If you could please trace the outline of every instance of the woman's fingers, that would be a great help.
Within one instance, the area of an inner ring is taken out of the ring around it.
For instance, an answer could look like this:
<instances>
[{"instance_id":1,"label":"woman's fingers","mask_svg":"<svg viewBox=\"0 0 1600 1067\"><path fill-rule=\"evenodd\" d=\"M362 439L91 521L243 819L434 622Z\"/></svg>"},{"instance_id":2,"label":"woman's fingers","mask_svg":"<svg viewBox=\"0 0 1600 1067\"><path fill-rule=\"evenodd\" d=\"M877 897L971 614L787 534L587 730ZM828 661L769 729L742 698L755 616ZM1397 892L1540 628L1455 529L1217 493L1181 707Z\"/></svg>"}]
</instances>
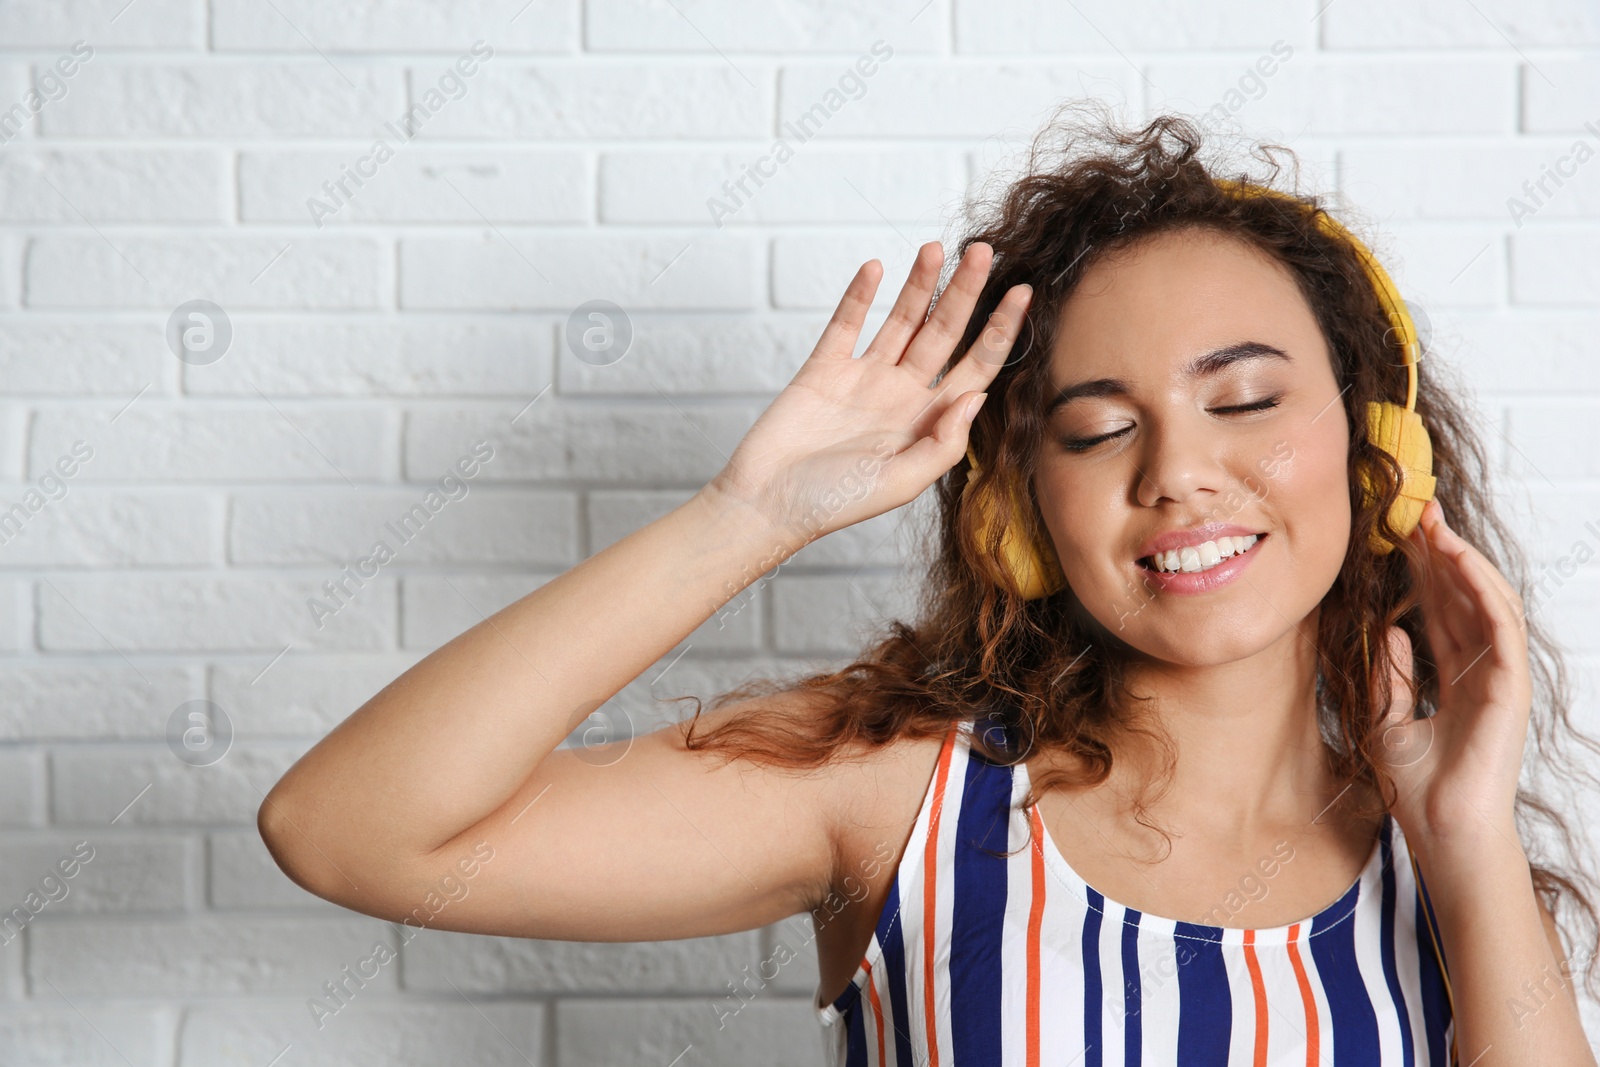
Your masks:
<instances>
[{"instance_id":1,"label":"woman's fingers","mask_svg":"<svg viewBox=\"0 0 1600 1067\"><path fill-rule=\"evenodd\" d=\"M940 383L941 391L953 396L969 390L982 390L988 387L1008 359L1025 321L1033 291L1028 284L1019 284L1011 288L1004 296L974 343Z\"/></svg>"},{"instance_id":2,"label":"woman's fingers","mask_svg":"<svg viewBox=\"0 0 1600 1067\"><path fill-rule=\"evenodd\" d=\"M1459 583L1471 600L1478 625L1477 649L1467 648L1475 654L1486 645L1494 646L1500 655L1518 656L1525 645L1526 623L1522 599L1498 570L1481 552L1450 529L1442 518L1434 524L1443 550L1452 560Z\"/></svg>"},{"instance_id":3,"label":"woman's fingers","mask_svg":"<svg viewBox=\"0 0 1600 1067\"><path fill-rule=\"evenodd\" d=\"M906 281L888 317L860 358L894 365L898 363L908 344L926 318L943 259L942 244L932 240L919 248Z\"/></svg>"},{"instance_id":4,"label":"woman's fingers","mask_svg":"<svg viewBox=\"0 0 1600 1067\"><path fill-rule=\"evenodd\" d=\"M852 279L820 337L812 355L826 359L849 359L853 357L855 344L864 323L884 268L879 260L873 259L863 264Z\"/></svg>"},{"instance_id":5,"label":"woman's fingers","mask_svg":"<svg viewBox=\"0 0 1600 1067\"><path fill-rule=\"evenodd\" d=\"M1425 626L1435 655L1441 657L1455 655L1470 642L1469 628L1471 619L1463 619L1463 612L1470 616L1471 609L1454 576L1455 565L1452 559L1443 551L1433 523L1431 510L1426 510L1415 532L1426 552L1426 573L1423 577Z\"/></svg>"},{"instance_id":6,"label":"woman's fingers","mask_svg":"<svg viewBox=\"0 0 1600 1067\"><path fill-rule=\"evenodd\" d=\"M915 334L899 364L918 374L926 384L931 384L964 334L974 308L986 282L993 259L992 247L983 242L977 242L969 247L927 320Z\"/></svg>"}]
</instances>

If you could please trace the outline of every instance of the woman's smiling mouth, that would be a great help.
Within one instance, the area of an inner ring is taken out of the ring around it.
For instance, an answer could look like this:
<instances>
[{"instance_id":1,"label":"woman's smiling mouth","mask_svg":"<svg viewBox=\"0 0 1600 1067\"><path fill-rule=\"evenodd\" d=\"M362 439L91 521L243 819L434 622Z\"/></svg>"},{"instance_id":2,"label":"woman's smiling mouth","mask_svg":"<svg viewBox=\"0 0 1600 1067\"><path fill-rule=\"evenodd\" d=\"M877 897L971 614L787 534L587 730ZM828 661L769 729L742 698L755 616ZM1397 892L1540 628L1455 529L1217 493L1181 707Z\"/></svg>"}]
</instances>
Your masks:
<instances>
[{"instance_id":1,"label":"woman's smiling mouth","mask_svg":"<svg viewBox=\"0 0 1600 1067\"><path fill-rule=\"evenodd\" d=\"M1215 534L1207 541L1179 545L1146 555L1135 562L1144 575L1145 586L1155 591L1178 595L1200 594L1215 590L1234 581L1253 563L1268 537L1266 533L1240 532ZM1192 542L1200 530L1161 535L1154 543Z\"/></svg>"},{"instance_id":2,"label":"woman's smiling mouth","mask_svg":"<svg viewBox=\"0 0 1600 1067\"><path fill-rule=\"evenodd\" d=\"M1197 573L1209 570L1225 560L1248 551L1265 535L1250 534L1243 536L1224 536L1195 545L1159 552L1136 561L1142 566L1155 571L1169 573Z\"/></svg>"}]
</instances>

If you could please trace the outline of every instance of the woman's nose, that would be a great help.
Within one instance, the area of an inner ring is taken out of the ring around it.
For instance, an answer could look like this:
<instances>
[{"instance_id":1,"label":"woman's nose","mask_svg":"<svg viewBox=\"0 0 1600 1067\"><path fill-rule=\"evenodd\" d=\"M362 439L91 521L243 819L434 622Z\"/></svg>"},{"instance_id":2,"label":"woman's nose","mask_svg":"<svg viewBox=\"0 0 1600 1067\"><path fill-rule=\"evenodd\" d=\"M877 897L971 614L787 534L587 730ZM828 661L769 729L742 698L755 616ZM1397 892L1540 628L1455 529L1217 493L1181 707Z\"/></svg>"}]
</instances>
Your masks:
<instances>
[{"instance_id":1,"label":"woman's nose","mask_svg":"<svg viewBox=\"0 0 1600 1067\"><path fill-rule=\"evenodd\" d=\"M1151 422L1140 447L1131 451L1137 470L1136 498L1142 506L1152 507L1164 500L1183 504L1199 491L1222 491L1226 478L1220 459L1220 443L1202 428L1180 425L1168 421L1158 425Z\"/></svg>"}]
</instances>

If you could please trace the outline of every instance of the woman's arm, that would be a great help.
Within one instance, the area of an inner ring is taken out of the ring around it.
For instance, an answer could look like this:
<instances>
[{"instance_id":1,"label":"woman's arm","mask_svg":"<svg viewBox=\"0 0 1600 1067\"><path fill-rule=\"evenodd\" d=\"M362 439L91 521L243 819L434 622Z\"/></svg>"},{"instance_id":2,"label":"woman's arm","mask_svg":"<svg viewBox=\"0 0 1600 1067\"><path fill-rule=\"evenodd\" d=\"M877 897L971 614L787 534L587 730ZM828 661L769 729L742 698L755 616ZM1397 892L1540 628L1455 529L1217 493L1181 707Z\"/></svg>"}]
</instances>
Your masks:
<instances>
[{"instance_id":1,"label":"woman's arm","mask_svg":"<svg viewBox=\"0 0 1600 1067\"><path fill-rule=\"evenodd\" d=\"M1432 716L1415 717L1410 688L1414 659L1409 636L1397 626L1387 631L1392 704L1380 725L1381 744L1397 757L1391 767L1398 791L1392 807L1416 856L1437 915L1452 988L1459 1063L1490 1067L1530 1064L1595 1065L1558 939L1551 935L1516 828L1515 805L1531 715L1532 694L1525 605L1519 593L1482 553L1450 529L1438 501L1430 501L1412 537L1427 548L1426 566L1420 570L1426 632L1438 675L1439 704Z\"/></svg>"},{"instance_id":2,"label":"woman's arm","mask_svg":"<svg viewBox=\"0 0 1600 1067\"><path fill-rule=\"evenodd\" d=\"M301 758L264 799L257 822L278 865L306 889L353 909L402 921L446 882L466 887L427 925L551 938L648 940L747 929L803 910L822 898L834 875L836 813L846 769L804 774L717 762L685 749L678 728L640 737L620 759L557 747L588 714L673 649L733 596L813 538L896 508L916 497L962 456L978 392L992 381L1019 331L1030 290L1014 286L980 341L942 375L990 270L988 245L970 248L931 314L927 311L940 273L940 245L925 244L890 315L862 357L852 355L882 267L874 259L858 270L813 354L746 435L720 474L690 500L453 639L390 683Z\"/></svg>"},{"instance_id":3,"label":"woman's arm","mask_svg":"<svg viewBox=\"0 0 1600 1067\"><path fill-rule=\"evenodd\" d=\"M1526 855L1516 843L1514 828L1495 828L1484 819L1479 831L1441 842L1417 842L1417 856L1438 920L1452 988L1459 1063L1487 1067L1556 1063L1568 1067L1594 1067L1596 1061L1583 1029L1573 981L1573 966L1562 951L1553 923L1535 892Z\"/></svg>"}]
</instances>

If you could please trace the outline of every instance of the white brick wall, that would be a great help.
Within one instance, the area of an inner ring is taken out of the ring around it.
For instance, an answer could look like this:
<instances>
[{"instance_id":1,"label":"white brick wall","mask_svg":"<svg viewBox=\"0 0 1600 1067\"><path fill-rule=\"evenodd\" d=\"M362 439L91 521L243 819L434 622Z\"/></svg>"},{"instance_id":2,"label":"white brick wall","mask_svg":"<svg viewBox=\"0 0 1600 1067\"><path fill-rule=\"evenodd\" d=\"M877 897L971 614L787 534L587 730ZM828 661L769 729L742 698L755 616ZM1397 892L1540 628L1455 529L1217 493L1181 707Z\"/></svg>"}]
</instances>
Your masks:
<instances>
[{"instance_id":1,"label":"white brick wall","mask_svg":"<svg viewBox=\"0 0 1600 1067\"><path fill-rule=\"evenodd\" d=\"M44 100L0 150L0 510L17 502L81 442L93 453L0 549L0 909L10 909L81 840L95 856L0 955L0 1065L666 1064L693 1042L695 1063L819 1063L806 952L720 1034L711 1005L784 934L779 928L684 942L580 945L397 931L310 897L276 871L252 829L261 794L300 752L394 676L456 633L665 511L705 481L806 354L850 275L868 257L885 261L880 320L920 241L947 236L962 194L1064 98L1093 92L1142 116L1165 106L1200 113L1233 91L1246 129L1293 144L1313 181L1341 190L1383 229L1376 243L1478 394L1505 484L1529 500L1528 541L1542 564L1565 553L1600 509L1600 163L1588 163L1520 226L1506 205L1580 141L1600 150L1600 10L1584 0L1144 2L733 0L393 0L380 4L273 0L14 0L0 5L0 117L37 85ZM653 693L646 674L615 701L644 730L682 713L657 694L715 694L762 670L846 656L877 613L904 610L902 516L883 516L809 547L744 609L701 627ZM320 628L305 605L482 437L496 454L414 541ZM881 39L894 51L792 159L718 227L706 208ZM1544 607L1580 656L1583 719L1594 729L1600 564L1590 564ZM634 350L610 368L574 359L562 340L567 314L589 299L614 300L633 316ZM164 742L172 711L194 699L214 700L234 722L233 748L210 767L182 764ZM232 347L215 363L181 363L164 340L169 314L192 299L213 300L229 315ZM319 1030L306 1001L380 944L397 956ZM1268 78L1248 73L1277 40L1293 51Z\"/></svg>"}]
</instances>

